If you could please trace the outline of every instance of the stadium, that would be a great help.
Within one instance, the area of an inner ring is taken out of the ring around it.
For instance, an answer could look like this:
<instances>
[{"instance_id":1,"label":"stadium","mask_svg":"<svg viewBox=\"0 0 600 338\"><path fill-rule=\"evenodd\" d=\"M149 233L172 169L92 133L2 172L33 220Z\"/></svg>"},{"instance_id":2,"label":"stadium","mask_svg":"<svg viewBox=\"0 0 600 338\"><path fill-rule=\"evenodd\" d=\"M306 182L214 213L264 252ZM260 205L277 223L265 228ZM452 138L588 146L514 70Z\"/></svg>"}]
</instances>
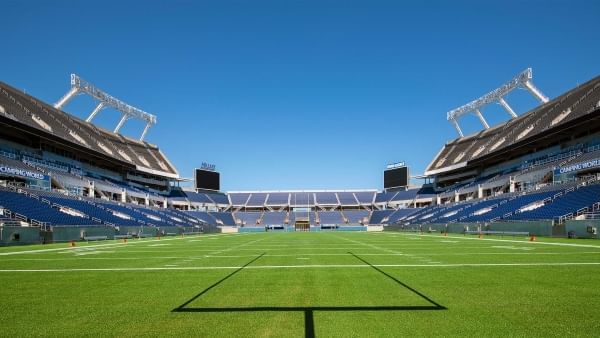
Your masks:
<instances>
[{"instance_id":1,"label":"stadium","mask_svg":"<svg viewBox=\"0 0 600 338\"><path fill-rule=\"evenodd\" d=\"M542 83L534 82L532 67L494 80L498 87L480 89L461 99L465 104L446 112L446 119L430 123L450 123L457 134L435 149L423 149L431 159L424 172L415 174L406 162L382 165L383 186L360 189L221 190L221 176L215 165L193 161L194 173L182 172L161 145L150 143L153 133L166 133L157 121L163 117L140 109L144 102L126 102L110 89L94 85L94 80L70 73L70 82L55 81L65 94L50 103L10 83L0 82L0 274L2 281L3 336L307 336L596 336L600 245L597 241L600 224L600 77L578 79L581 83L554 97L547 97ZM510 93L517 90L535 100L535 107L522 112L510 105ZM73 114L69 108L83 96L95 103L92 111ZM95 122L108 111L120 113L118 123L110 129ZM500 107L506 120L490 124L485 113L490 106ZM481 127L473 133L464 133L461 120L475 116ZM126 135L122 128L132 120L143 125L142 135Z\"/></svg>"}]
</instances>

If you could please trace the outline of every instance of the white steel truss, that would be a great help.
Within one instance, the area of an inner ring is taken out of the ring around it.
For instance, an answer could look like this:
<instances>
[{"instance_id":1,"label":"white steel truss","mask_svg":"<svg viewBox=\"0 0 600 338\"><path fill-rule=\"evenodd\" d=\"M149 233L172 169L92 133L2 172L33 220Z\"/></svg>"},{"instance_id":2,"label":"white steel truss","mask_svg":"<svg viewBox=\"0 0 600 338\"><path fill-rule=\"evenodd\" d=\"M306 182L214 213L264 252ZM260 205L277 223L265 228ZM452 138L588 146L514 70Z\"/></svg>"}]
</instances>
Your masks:
<instances>
[{"instance_id":1,"label":"white steel truss","mask_svg":"<svg viewBox=\"0 0 600 338\"><path fill-rule=\"evenodd\" d=\"M146 124L139 141L143 141L149 129L158 122L156 116L130 105L108 94L89 83L75 74L71 74L71 88L59 101L55 103L54 107L61 110L69 101L79 94L87 94L99 102L90 114L86 121L91 122L96 115L103 109L111 107L122 113L122 117L113 132L117 134L126 121L132 118L143 120Z\"/></svg>"},{"instance_id":2,"label":"white steel truss","mask_svg":"<svg viewBox=\"0 0 600 338\"><path fill-rule=\"evenodd\" d=\"M457 119L469 113L474 113L479 119L485 129L490 129L489 125L481 112L482 108L492 103L500 104L512 118L516 118L517 114L504 99L506 95L515 89L520 88L524 88L543 104L550 100L532 83L532 69L528 68L520 73L508 82L481 97L462 106L452 110L447 113L447 119L456 129L461 138L464 136Z\"/></svg>"}]
</instances>

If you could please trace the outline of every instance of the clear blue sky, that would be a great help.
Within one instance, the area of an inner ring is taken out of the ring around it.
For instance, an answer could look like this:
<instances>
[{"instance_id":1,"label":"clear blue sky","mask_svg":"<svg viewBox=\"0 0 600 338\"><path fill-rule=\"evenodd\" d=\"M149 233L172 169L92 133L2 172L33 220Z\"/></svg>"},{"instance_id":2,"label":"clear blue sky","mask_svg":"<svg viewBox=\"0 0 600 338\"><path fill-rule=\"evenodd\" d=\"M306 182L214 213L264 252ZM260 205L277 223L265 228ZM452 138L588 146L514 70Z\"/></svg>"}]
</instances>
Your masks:
<instances>
[{"instance_id":1,"label":"clear blue sky","mask_svg":"<svg viewBox=\"0 0 600 338\"><path fill-rule=\"evenodd\" d=\"M184 177L192 177L192 170L204 161L216 164L225 190L382 188L382 171L388 162L407 161L413 174L421 173L445 142L456 137L455 129L445 120L445 113L497 87L525 68L534 67L534 83L550 98L600 74L600 47L597 23L600 13L599 1L436 1L425 3L418 1L188 1L115 1L7 1L2 2L1 79L46 101L54 102L68 90L69 73L76 73L111 94L158 116L158 123L148 134L147 140L160 146ZM509 95L508 100L521 113L537 104L524 90ZM95 104L88 98L77 97L65 110L84 118ZM97 123L112 129L120 117L116 111L104 111ZM508 116L496 105L483 111L491 122L500 122ZM479 129L476 118L467 117L462 124L468 133ZM130 122L123 132L137 137L144 126Z\"/></svg>"}]
</instances>

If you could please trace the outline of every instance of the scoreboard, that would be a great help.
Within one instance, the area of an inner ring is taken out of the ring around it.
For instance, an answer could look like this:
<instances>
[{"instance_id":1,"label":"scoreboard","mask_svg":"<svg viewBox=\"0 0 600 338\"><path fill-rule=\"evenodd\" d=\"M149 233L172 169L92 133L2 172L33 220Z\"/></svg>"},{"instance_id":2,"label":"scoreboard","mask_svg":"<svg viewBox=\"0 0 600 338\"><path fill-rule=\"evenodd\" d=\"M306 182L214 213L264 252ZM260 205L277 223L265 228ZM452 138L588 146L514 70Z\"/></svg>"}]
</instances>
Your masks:
<instances>
[{"instance_id":1,"label":"scoreboard","mask_svg":"<svg viewBox=\"0 0 600 338\"><path fill-rule=\"evenodd\" d=\"M404 166L396 167L397 168L388 169L384 171L384 189L396 188L401 187L407 187L409 184L409 172L408 167Z\"/></svg>"},{"instance_id":2,"label":"scoreboard","mask_svg":"<svg viewBox=\"0 0 600 338\"><path fill-rule=\"evenodd\" d=\"M209 190L220 191L220 173L211 170L201 169L195 169L195 189L205 190Z\"/></svg>"}]
</instances>

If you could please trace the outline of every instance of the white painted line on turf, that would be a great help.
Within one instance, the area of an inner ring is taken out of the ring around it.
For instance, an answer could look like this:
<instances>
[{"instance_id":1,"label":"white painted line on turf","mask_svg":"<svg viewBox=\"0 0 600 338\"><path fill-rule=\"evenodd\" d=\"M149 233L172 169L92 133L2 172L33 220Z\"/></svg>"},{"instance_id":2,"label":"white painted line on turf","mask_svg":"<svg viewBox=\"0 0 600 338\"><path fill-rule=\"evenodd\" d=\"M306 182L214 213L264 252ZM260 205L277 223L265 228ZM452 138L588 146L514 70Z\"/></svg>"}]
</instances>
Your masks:
<instances>
[{"instance_id":1,"label":"white painted line on turf","mask_svg":"<svg viewBox=\"0 0 600 338\"><path fill-rule=\"evenodd\" d=\"M490 246L493 248L505 249L516 250L522 250L527 251L534 250L534 248L530 247L525 247L507 246Z\"/></svg>"},{"instance_id":2,"label":"white painted line on turf","mask_svg":"<svg viewBox=\"0 0 600 338\"><path fill-rule=\"evenodd\" d=\"M103 252L96 251L92 251L90 252L77 252L76 251L75 256L79 256L92 255L100 254Z\"/></svg>"},{"instance_id":3,"label":"white painted line on turf","mask_svg":"<svg viewBox=\"0 0 600 338\"><path fill-rule=\"evenodd\" d=\"M112 268L75 268L71 269L67 268L57 269L8 269L0 270L0 273L21 272L91 272L114 271L151 271L174 270L209 270L256 269L301 269L324 268L361 268L384 267L402 267L409 268L413 267L420 268L424 267L431 268L435 267L440 268L473 267L513 267L558 266L599 266L600 262L565 262L561 263L470 263L448 264L379 264L367 265L363 264L351 265L282 265L248 266L223 266L201 267L168 267Z\"/></svg>"},{"instance_id":4,"label":"white painted line on turf","mask_svg":"<svg viewBox=\"0 0 600 338\"><path fill-rule=\"evenodd\" d=\"M600 249L600 245L591 245L585 244L567 243L551 242L533 241L535 242L522 240L521 241L504 239L484 238L474 238L462 236L448 236L448 238L458 239L465 240L488 241L507 242L524 244L539 245L563 246L572 247L578 247L593 248ZM413 236L430 237L439 238L439 235L419 234L401 234L404 236Z\"/></svg>"},{"instance_id":5,"label":"white painted line on turf","mask_svg":"<svg viewBox=\"0 0 600 338\"><path fill-rule=\"evenodd\" d=\"M4 256L24 254L40 253L47 252L71 250L84 249L91 249L101 247L124 247L127 245L124 243L110 243L108 244L100 244L90 245L78 248L58 248L40 249L20 251L5 252L1 252L0 256ZM159 239L144 239L142 240L132 240L127 243L128 245L132 244L147 243L152 241L156 241ZM160 241L177 240L181 240L186 238L184 237L176 237L172 238L164 238ZM214 235L198 235L204 237L227 236L231 236L231 234L218 234Z\"/></svg>"},{"instance_id":6,"label":"white painted line on turf","mask_svg":"<svg viewBox=\"0 0 600 338\"><path fill-rule=\"evenodd\" d=\"M133 257L83 257L75 258L71 257L59 258L14 258L2 259L2 261L57 261L80 260L144 260L167 259L185 259L180 262L191 262L197 260L208 258L253 258L257 255L237 255L219 256L205 255L200 257L161 256ZM586 254L599 255L600 251L587 251L585 252L492 252L486 253L482 252L462 253L423 253L418 255L423 256L457 256L486 255L558 255L562 256L567 255L579 255ZM361 256L411 256L407 254L396 254L378 253L374 254L368 253L355 253ZM301 256L348 256L347 252L342 254L301 254ZM265 255L261 257L296 257L300 255Z\"/></svg>"}]
</instances>

